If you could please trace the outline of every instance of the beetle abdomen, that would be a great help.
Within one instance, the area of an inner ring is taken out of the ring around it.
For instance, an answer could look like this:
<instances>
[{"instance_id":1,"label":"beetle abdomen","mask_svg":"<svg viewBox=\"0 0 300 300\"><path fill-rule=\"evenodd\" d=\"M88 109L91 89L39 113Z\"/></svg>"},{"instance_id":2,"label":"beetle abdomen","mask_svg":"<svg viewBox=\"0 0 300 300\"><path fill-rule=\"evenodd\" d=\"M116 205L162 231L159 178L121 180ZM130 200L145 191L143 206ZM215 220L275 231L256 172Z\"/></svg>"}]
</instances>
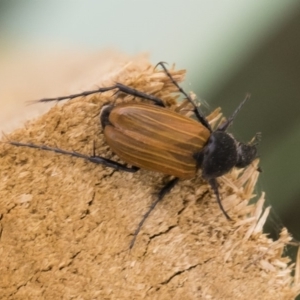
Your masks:
<instances>
[{"instance_id":1,"label":"beetle abdomen","mask_svg":"<svg viewBox=\"0 0 300 300\"><path fill-rule=\"evenodd\" d=\"M105 126L104 133L107 142L111 148L120 158L128 163L138 167L171 175L181 178L191 178L195 176L197 169L196 161L193 155L201 150L207 141L210 134L209 130L200 123L180 114L168 109L152 105L141 103L128 103L119 105L113 108L109 115L109 125Z\"/></svg>"}]
</instances>

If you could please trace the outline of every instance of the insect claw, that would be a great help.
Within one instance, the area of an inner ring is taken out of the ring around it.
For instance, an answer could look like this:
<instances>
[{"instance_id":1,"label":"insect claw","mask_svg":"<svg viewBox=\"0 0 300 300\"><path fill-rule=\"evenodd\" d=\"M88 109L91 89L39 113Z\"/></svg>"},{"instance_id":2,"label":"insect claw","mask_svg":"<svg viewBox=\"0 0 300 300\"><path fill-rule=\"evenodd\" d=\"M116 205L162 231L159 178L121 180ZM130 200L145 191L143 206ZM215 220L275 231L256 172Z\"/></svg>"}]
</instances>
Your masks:
<instances>
[{"instance_id":1,"label":"insect claw","mask_svg":"<svg viewBox=\"0 0 300 300\"><path fill-rule=\"evenodd\" d=\"M169 65L167 64L169 63L162 61L158 63L157 63L154 68L154 71L159 65L162 66L165 71L166 71L164 64L165 64Z\"/></svg>"}]
</instances>

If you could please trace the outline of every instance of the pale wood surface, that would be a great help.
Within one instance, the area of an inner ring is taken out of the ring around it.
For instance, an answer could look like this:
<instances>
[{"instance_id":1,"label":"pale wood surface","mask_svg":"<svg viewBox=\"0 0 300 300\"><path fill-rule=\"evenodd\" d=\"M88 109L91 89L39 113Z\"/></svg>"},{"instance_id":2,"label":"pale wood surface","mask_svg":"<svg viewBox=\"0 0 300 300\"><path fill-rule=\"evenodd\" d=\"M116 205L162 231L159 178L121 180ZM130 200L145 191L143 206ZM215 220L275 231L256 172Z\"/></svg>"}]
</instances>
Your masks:
<instances>
[{"instance_id":1,"label":"pale wood surface","mask_svg":"<svg viewBox=\"0 0 300 300\"><path fill-rule=\"evenodd\" d=\"M122 173L78 159L39 150L13 147L6 144L0 144L0 193L1 233L0 294L3 299L293 299L299 289L293 282L288 258L283 257L285 243L289 241L289 235L284 230L279 241L274 242L262 234L262 227L269 210L263 210L264 194L256 205L246 206L255 191L255 183L258 175L255 164L251 166L241 175L235 170L220 180L223 203L234 221L228 222L219 209L212 192L201 177L180 182L150 216L137 239L136 245L131 251L127 251L134 230L159 189L168 177L142 170L135 174ZM103 138L98 117L102 103L116 99L109 93L98 96L74 100L53 107L49 112L10 134L8 139L49 145L90 154L95 140L97 154L113 157ZM92 83L83 76L82 81L72 92L93 87L93 84L108 85L116 80L155 94L172 103L170 92L175 90L162 71L155 71L145 57L131 58L123 56L115 61L106 53L110 65L108 73ZM183 71L173 71L177 80L183 80ZM85 67L90 70L100 68L94 63ZM71 82L71 73L66 79L66 84ZM52 93L40 96L54 96Z\"/></svg>"}]
</instances>

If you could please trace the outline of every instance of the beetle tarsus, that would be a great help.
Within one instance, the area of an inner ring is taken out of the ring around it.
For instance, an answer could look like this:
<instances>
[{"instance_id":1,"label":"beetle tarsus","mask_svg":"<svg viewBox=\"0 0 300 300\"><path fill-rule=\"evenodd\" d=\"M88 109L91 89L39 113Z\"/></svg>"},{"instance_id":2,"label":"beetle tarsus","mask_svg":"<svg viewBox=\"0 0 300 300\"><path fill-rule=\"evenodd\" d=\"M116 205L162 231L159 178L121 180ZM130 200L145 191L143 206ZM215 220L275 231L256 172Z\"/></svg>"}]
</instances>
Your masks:
<instances>
[{"instance_id":1,"label":"beetle tarsus","mask_svg":"<svg viewBox=\"0 0 300 300\"><path fill-rule=\"evenodd\" d=\"M108 87L99 88L95 90L87 91L80 93L73 94L66 96L57 97L51 98L45 98L32 102L45 102L58 101L69 100L80 97L85 97L93 94L102 93L116 89L118 92L122 92L126 94L152 101L153 102L157 105L161 106L165 106L163 101L157 97L154 96L137 90L128 86L124 85L120 83L116 83L115 85Z\"/></svg>"},{"instance_id":2,"label":"beetle tarsus","mask_svg":"<svg viewBox=\"0 0 300 300\"><path fill-rule=\"evenodd\" d=\"M45 98L32 102L47 102L56 101L69 100L80 97L86 97L86 96L98 93L101 93L112 90L117 88L117 86L115 85L110 87L100 88L95 90L87 91L79 93L73 94L66 96L57 97L51 98Z\"/></svg>"},{"instance_id":3,"label":"beetle tarsus","mask_svg":"<svg viewBox=\"0 0 300 300\"><path fill-rule=\"evenodd\" d=\"M163 199L166 194L170 192L172 188L176 185L179 180L180 179L176 177L168 182L161 190L159 193L157 198L155 202L153 202L148 210L144 215L138 226L135 231L133 235L133 237L130 244L129 249L132 249L135 243L137 236L139 233L144 223L150 214L159 202Z\"/></svg>"},{"instance_id":4,"label":"beetle tarsus","mask_svg":"<svg viewBox=\"0 0 300 300\"><path fill-rule=\"evenodd\" d=\"M99 156L94 156L96 155L91 156L85 155L75 151L69 151L58 148L46 146L47 145L38 145L30 143L24 143L12 141L8 141L9 144L16 146L26 147L38 149L55 152L61 154L67 155L84 159L97 164L101 164L105 166L113 168L117 170L122 170L122 171L134 173L139 170L139 168L134 166L130 167L128 167L125 165L109 159Z\"/></svg>"}]
</instances>

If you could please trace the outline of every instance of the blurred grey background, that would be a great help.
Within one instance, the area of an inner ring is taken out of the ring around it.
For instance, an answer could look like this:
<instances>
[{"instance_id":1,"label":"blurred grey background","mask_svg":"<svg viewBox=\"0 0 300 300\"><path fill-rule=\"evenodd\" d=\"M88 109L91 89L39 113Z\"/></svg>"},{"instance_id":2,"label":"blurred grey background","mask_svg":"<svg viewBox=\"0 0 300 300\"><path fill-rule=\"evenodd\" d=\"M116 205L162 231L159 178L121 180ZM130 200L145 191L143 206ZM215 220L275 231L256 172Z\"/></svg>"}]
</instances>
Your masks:
<instances>
[{"instance_id":1,"label":"blurred grey background","mask_svg":"<svg viewBox=\"0 0 300 300\"><path fill-rule=\"evenodd\" d=\"M183 85L188 91L192 90L209 104L210 109L220 105L227 117L243 98L248 91L253 97L238 116L231 130L239 140L249 141L256 132L262 132L262 141L259 147L262 171L256 193L266 191L268 204L273 207L269 224L266 229L275 235L282 226L286 226L296 239L300 240L300 83L300 2L296 0L259 0L181 1L175 0L156 1L119 0L107 1L2 1L0 3L0 61L14 61L14 55L22 56L22 52L44 53L45 62L49 53L78 49L87 52L113 48L132 55L142 52L149 52L153 63L164 61L176 64L178 68L185 68L188 72L186 81ZM4 89L6 74L10 67L9 62L5 68L0 69L0 89ZM48 71L41 69L41 76Z\"/></svg>"}]
</instances>

